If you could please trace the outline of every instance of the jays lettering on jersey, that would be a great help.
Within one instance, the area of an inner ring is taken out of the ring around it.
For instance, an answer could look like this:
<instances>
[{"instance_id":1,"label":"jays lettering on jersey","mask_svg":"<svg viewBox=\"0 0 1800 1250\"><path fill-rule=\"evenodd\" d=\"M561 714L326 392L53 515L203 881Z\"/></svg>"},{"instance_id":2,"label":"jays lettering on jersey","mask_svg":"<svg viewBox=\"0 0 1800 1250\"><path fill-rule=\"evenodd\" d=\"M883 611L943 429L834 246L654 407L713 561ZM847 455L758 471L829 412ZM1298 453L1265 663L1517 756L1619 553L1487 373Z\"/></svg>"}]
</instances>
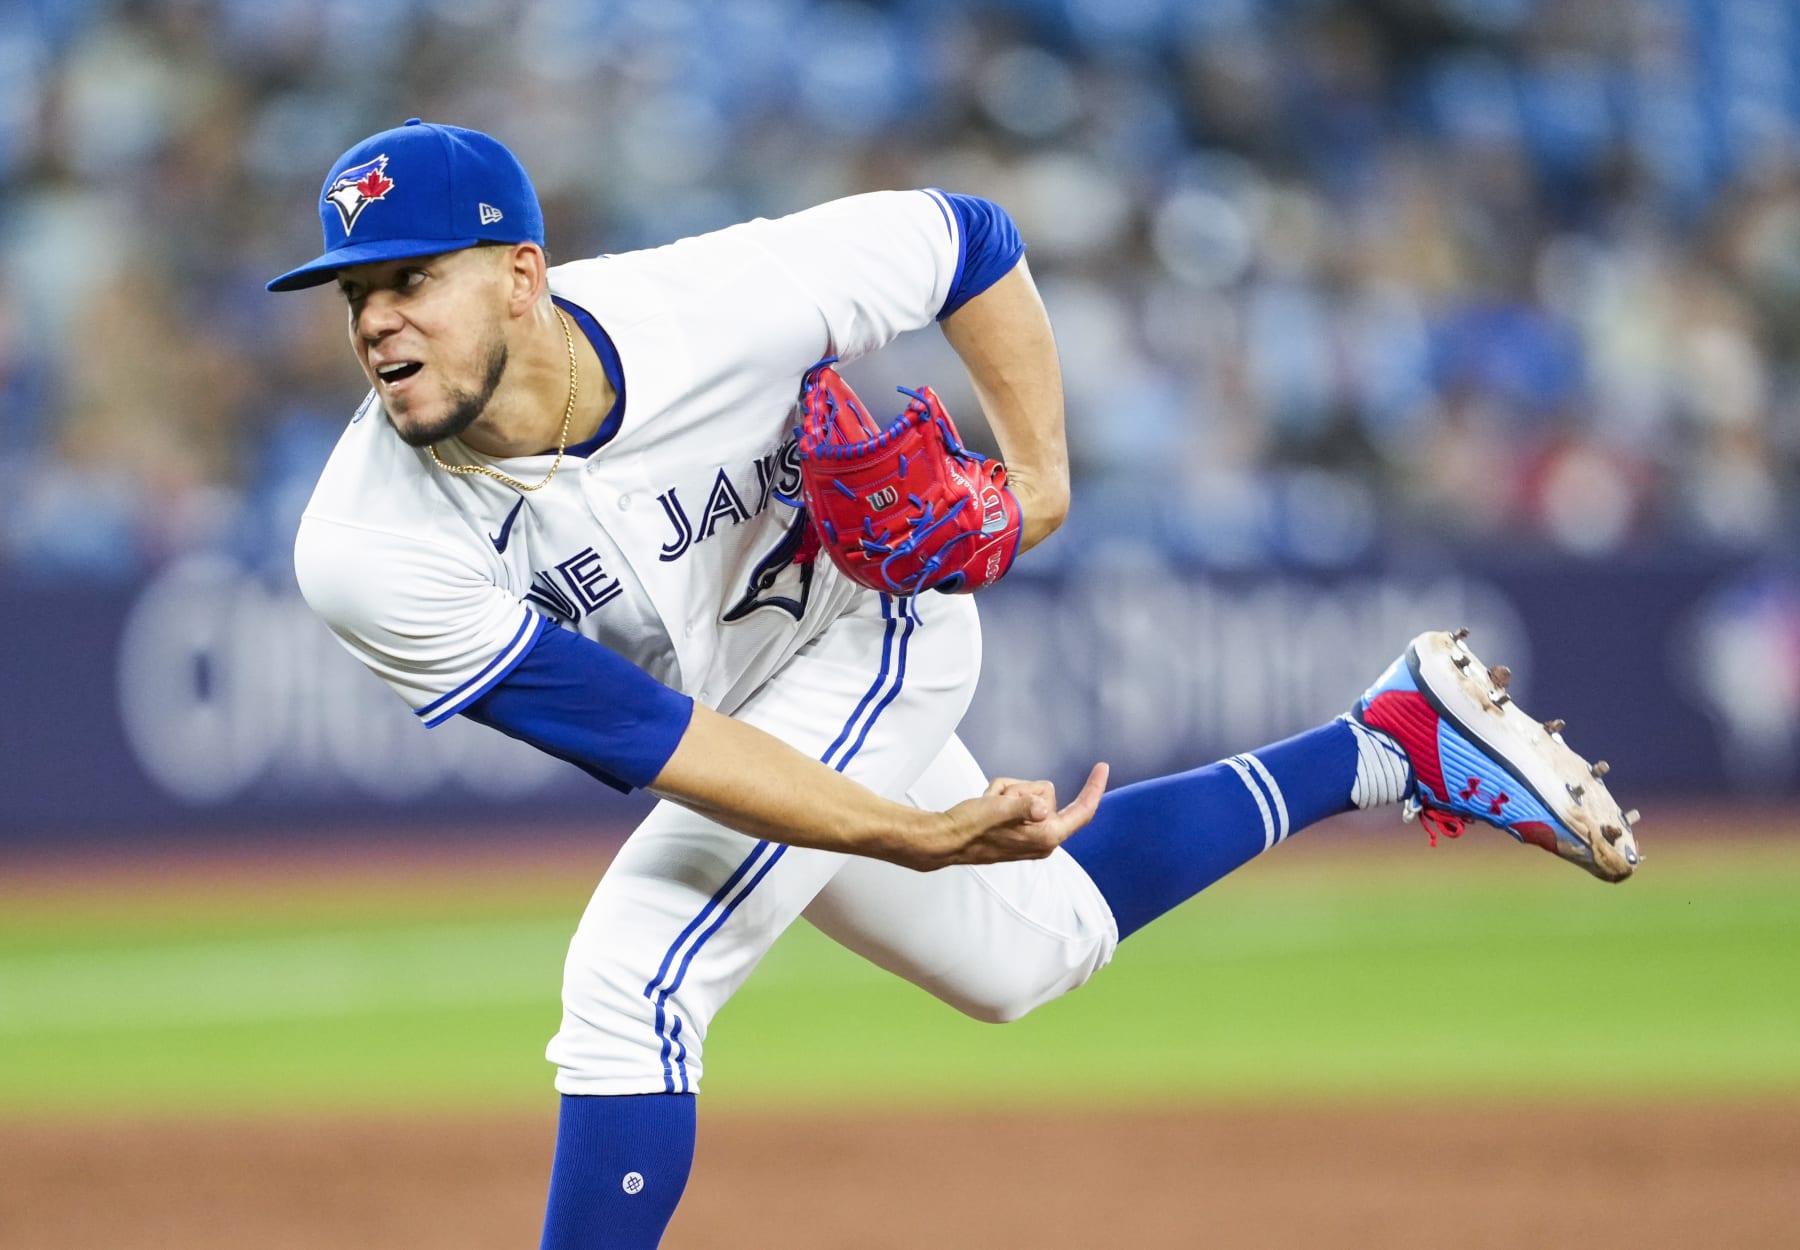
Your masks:
<instances>
[{"instance_id":1,"label":"jays lettering on jersey","mask_svg":"<svg viewBox=\"0 0 1800 1250\"><path fill-rule=\"evenodd\" d=\"M295 553L301 590L342 643L433 725L464 711L578 764L615 785L645 785L667 761L697 699L728 713L866 591L843 578L828 561L795 564L802 534L793 430L801 374L827 354L850 360L953 310L1012 268L1023 248L1003 211L977 198L913 191L858 195L777 220L761 219L655 249L576 262L551 269L551 290L598 350L622 399L592 440L577 448L548 486L527 496L485 475L449 475L395 435L371 394L340 439L303 518ZM524 481L543 477L555 453L490 463L453 440L438 446L446 462L487 462Z\"/></svg>"}]
</instances>

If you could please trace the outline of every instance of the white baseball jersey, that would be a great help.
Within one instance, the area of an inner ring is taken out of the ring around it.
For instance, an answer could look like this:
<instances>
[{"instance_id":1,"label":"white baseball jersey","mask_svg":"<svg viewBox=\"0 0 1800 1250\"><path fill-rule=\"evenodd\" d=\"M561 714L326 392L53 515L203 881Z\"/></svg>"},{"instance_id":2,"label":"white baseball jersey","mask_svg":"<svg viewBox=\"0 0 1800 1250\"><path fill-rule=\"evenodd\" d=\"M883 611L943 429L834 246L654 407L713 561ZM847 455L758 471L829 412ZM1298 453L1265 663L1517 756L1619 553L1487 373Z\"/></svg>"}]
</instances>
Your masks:
<instances>
[{"instance_id":1,"label":"white baseball jersey","mask_svg":"<svg viewBox=\"0 0 1800 1250\"><path fill-rule=\"evenodd\" d=\"M802 606L798 570L753 593L753 576L796 524L796 510L776 497L799 489L792 435L800 376L826 354L854 358L931 321L951 290L960 256L953 221L936 193L887 191L836 202L777 221L760 220L653 250L577 262L551 270L552 292L594 317L616 348L625 391L622 419L601 450L565 464L547 487L528 496L483 475L448 475L393 434L371 395L337 446L302 521L295 557L302 591L347 647L432 724L442 722L496 683L551 621L601 642L665 683L728 713L861 591L821 560ZM548 473L553 454L490 463L527 482ZM451 441L438 449L448 463L479 459Z\"/></svg>"},{"instance_id":2,"label":"white baseball jersey","mask_svg":"<svg viewBox=\"0 0 1800 1250\"><path fill-rule=\"evenodd\" d=\"M692 698L755 724L889 797L945 807L982 789L982 774L953 734L976 682L981 643L971 598L930 594L911 604L854 585L824 559L808 568L790 563L799 520L793 433L801 375L825 355L852 359L934 319L963 284L969 256L955 197L916 191L859 195L778 220L759 220L653 250L575 262L551 270L551 290L608 362L623 403L544 488L527 496L487 476L448 474L398 438L372 398L364 403L331 458L302 522L295 557L302 591L344 644L432 725L458 713L505 680L551 629L575 630ZM1117 933L1100 892L1065 853L1030 863L920 875L887 864L753 840L666 802L632 836L599 888L569 951L563 1028L550 1048L564 1093L692 1092L708 1021L787 923L804 912L839 940L976 1015L1005 1017L1078 983L1109 958ZM552 454L489 463L521 481L543 478ZM438 448L445 461L476 459L453 440Z\"/></svg>"}]
</instances>

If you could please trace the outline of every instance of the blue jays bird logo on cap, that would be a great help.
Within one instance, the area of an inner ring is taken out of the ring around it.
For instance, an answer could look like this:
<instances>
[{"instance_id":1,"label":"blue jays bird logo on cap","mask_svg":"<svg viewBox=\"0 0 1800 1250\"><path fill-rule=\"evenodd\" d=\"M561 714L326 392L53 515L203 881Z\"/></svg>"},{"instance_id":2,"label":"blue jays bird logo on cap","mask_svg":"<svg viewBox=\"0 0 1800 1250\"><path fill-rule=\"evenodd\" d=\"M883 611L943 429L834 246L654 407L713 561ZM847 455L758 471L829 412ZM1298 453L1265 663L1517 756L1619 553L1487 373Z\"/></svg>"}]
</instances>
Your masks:
<instances>
[{"instance_id":1,"label":"blue jays bird logo on cap","mask_svg":"<svg viewBox=\"0 0 1800 1250\"><path fill-rule=\"evenodd\" d=\"M336 207L343 221L346 234L350 233L357 219L369 203L383 199L396 183L384 173L389 159L385 153L366 162L347 169L340 173L325 192L325 199Z\"/></svg>"}]
</instances>

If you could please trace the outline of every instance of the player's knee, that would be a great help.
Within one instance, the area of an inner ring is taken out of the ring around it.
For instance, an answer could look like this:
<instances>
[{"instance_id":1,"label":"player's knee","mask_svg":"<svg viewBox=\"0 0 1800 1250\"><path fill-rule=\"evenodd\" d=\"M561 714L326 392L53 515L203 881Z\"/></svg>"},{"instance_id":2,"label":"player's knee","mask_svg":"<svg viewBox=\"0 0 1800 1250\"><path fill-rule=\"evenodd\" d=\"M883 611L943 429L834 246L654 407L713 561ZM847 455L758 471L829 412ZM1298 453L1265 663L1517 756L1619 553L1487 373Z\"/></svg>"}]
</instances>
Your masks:
<instances>
[{"instance_id":1,"label":"player's knee","mask_svg":"<svg viewBox=\"0 0 1800 1250\"><path fill-rule=\"evenodd\" d=\"M980 1022L998 1025L1008 1024L1022 1018L1035 1008L1037 1004L995 1003L985 1003L972 1007L962 1007L963 1013Z\"/></svg>"},{"instance_id":2,"label":"player's knee","mask_svg":"<svg viewBox=\"0 0 1800 1250\"><path fill-rule=\"evenodd\" d=\"M1022 995L1015 992L997 992L982 994L956 993L940 993L939 997L964 1015L982 1023L993 1024L1007 1024L1022 1018L1051 998L1058 996L1058 992L1046 994Z\"/></svg>"},{"instance_id":3,"label":"player's knee","mask_svg":"<svg viewBox=\"0 0 1800 1250\"><path fill-rule=\"evenodd\" d=\"M1111 957L1111 943L1086 943L1078 950L1058 948L1049 957L986 961L978 966L960 966L933 976L913 978L920 986L965 1015L982 1023L1003 1024L1013 1022L1086 982Z\"/></svg>"}]
</instances>

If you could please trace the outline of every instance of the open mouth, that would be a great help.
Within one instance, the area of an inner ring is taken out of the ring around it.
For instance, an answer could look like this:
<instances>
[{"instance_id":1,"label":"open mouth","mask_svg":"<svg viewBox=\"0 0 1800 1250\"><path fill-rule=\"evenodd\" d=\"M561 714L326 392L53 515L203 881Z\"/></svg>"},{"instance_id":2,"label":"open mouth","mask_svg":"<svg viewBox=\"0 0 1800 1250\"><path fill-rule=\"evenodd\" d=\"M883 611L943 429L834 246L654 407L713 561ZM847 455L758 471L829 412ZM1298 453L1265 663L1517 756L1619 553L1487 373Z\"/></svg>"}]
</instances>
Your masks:
<instances>
[{"instance_id":1,"label":"open mouth","mask_svg":"<svg viewBox=\"0 0 1800 1250\"><path fill-rule=\"evenodd\" d=\"M378 367L377 373L382 382L390 384L397 383L416 374L422 367L422 363L415 361L403 361L386 363Z\"/></svg>"}]
</instances>

